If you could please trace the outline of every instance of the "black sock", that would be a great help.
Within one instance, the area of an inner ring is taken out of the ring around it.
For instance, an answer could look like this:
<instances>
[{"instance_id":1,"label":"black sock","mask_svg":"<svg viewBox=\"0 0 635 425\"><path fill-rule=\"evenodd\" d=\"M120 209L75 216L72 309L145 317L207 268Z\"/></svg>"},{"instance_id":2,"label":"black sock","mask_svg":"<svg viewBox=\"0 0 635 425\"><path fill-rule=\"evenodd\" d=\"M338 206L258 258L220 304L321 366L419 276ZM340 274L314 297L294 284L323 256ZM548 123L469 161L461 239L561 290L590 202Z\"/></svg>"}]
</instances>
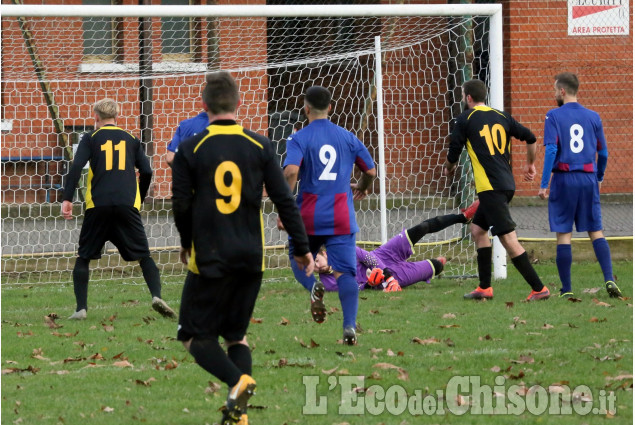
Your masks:
<instances>
[{"instance_id":1,"label":"black sock","mask_svg":"<svg viewBox=\"0 0 635 425\"><path fill-rule=\"evenodd\" d=\"M434 270L434 274L435 276L440 274L443 270L444 267L442 263L436 259L431 259L427 261L429 261L432 263Z\"/></svg>"},{"instance_id":2,"label":"black sock","mask_svg":"<svg viewBox=\"0 0 635 425\"><path fill-rule=\"evenodd\" d=\"M229 358L221 346L217 339L193 339L189 350L199 366L226 384L231 388L238 382L242 374L240 370Z\"/></svg>"},{"instance_id":3,"label":"black sock","mask_svg":"<svg viewBox=\"0 0 635 425\"><path fill-rule=\"evenodd\" d=\"M161 286L159 270L154 261L151 257L145 257L141 259L140 258L139 262L144 278L152 296L152 297L156 297L161 298Z\"/></svg>"},{"instance_id":4,"label":"black sock","mask_svg":"<svg viewBox=\"0 0 635 425\"><path fill-rule=\"evenodd\" d=\"M244 344L240 343L229 346L227 351L229 359L234 363L243 374L252 375L252 358L250 348Z\"/></svg>"},{"instance_id":5,"label":"black sock","mask_svg":"<svg viewBox=\"0 0 635 425\"><path fill-rule=\"evenodd\" d=\"M513 264L532 288L532 290L537 292L541 291L544 286L534 269L529 260L527 253L523 251L523 254L511 259Z\"/></svg>"},{"instance_id":6,"label":"black sock","mask_svg":"<svg viewBox=\"0 0 635 425\"><path fill-rule=\"evenodd\" d=\"M439 216L424 221L406 231L410 240L413 244L418 242L423 236L429 233L434 233L444 229L454 224L461 223L465 223L466 221L465 217L461 214L449 214L447 215Z\"/></svg>"},{"instance_id":7,"label":"black sock","mask_svg":"<svg viewBox=\"0 0 635 425\"><path fill-rule=\"evenodd\" d=\"M492 252L492 248L490 245L489 247L477 248L477 262L479 281L479 287L482 289L488 289L491 285Z\"/></svg>"},{"instance_id":8,"label":"black sock","mask_svg":"<svg viewBox=\"0 0 635 425\"><path fill-rule=\"evenodd\" d=\"M78 256L72 274L73 278L74 292L76 299L77 306L76 311L79 311L83 309L87 310L87 298L89 275L89 266L90 260L79 257Z\"/></svg>"}]
</instances>

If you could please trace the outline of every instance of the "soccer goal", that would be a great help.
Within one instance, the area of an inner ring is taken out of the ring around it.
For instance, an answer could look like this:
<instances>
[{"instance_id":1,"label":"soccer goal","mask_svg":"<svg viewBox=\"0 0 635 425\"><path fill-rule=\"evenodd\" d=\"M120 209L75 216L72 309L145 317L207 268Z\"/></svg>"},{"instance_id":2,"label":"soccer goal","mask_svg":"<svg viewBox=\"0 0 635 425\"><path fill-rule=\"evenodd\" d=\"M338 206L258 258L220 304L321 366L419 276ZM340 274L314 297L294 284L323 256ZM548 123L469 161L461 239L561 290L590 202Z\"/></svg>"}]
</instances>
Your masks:
<instances>
[{"instance_id":1,"label":"soccer goal","mask_svg":"<svg viewBox=\"0 0 635 425\"><path fill-rule=\"evenodd\" d=\"M123 106L117 124L141 138L154 168L153 184L142 213L153 254L164 275L185 272L177 259L179 242L171 211L171 172L165 161L166 149L179 122L201 112L200 98L205 72L229 70L239 82L242 100L237 119L244 126L271 138L283 162L286 137L306 124L302 111L302 95L308 86L320 84L333 90L333 121L355 133L367 145L378 165L379 177L370 197L356 205L359 226L358 243L372 249L404 229L436 215L455 213L475 199L468 158L464 158L452 181L441 175L452 120L461 112L461 85L466 79L481 78L490 86L490 105L502 109L502 6L494 4L456 5L238 6L177 6L160 6L0 5L2 24L2 266L4 283L69 282L83 211L85 186L77 190L74 220L62 220L60 206L66 173L81 135L94 129L90 106L100 98L113 97ZM455 226L425 237L416 247L413 259L448 257L445 276L475 275L474 249L466 226ZM276 229L276 213L266 197L263 202L267 267L274 270L287 266L286 234ZM137 263L124 263L112 245L107 245L101 260L92 267L91 280L138 277Z\"/></svg>"}]
</instances>

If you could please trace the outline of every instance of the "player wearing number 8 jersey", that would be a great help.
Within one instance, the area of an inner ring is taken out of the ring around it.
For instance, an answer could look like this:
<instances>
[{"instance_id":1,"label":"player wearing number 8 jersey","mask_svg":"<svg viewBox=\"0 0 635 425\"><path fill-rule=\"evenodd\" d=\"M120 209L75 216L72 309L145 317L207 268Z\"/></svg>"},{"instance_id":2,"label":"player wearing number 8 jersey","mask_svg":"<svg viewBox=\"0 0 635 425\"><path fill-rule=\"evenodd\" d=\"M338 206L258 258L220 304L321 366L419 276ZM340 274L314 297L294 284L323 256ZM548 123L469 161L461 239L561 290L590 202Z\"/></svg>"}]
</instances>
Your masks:
<instances>
[{"instance_id":1,"label":"player wearing number 8 jersey","mask_svg":"<svg viewBox=\"0 0 635 425\"><path fill-rule=\"evenodd\" d=\"M301 268L311 275L313 268L313 258L309 251L308 241L299 212L276 159L275 150L268 139L244 128L237 123L235 115L239 100L238 87L232 76L224 71L207 75L203 99L208 108L210 124L204 131L187 139L180 144L173 163L173 216L181 238L181 261L187 264L189 270L183 290L177 337L194 357L198 365L228 385L230 389L221 424L246 423L247 400L254 392L255 382L251 376L252 358L245 336L261 284L264 267L264 231L261 211L263 185L294 241L295 258ZM225 340L227 352L219 345L219 336Z\"/></svg>"},{"instance_id":2,"label":"player wearing number 8 jersey","mask_svg":"<svg viewBox=\"0 0 635 425\"><path fill-rule=\"evenodd\" d=\"M514 224L509 209L509 203L514 196L515 184L510 161L510 145L512 136L526 142L527 148L527 170L524 176L525 180L533 180L536 174L535 165L536 138L532 132L512 118L508 113L494 109L485 105L487 89L482 81L474 79L466 82L462 87L463 101L469 108L457 118L450 136L450 143L444 170L445 175L453 173L462 150L466 147L470 157L480 204L474 216L471 226L471 233L477 247L477 259L479 279L479 287L470 293L465 295L466 299L494 298L491 286L491 271L492 249L487 230L491 227L492 235L497 236L511 258L512 262L533 289L526 300L530 301L548 298L550 294L537 275L517 237Z\"/></svg>"},{"instance_id":3,"label":"player wearing number 8 jersey","mask_svg":"<svg viewBox=\"0 0 635 425\"><path fill-rule=\"evenodd\" d=\"M603 234L599 189L599 185L603 180L608 157L608 151L602 124L599 114L580 105L577 101L579 81L575 74L565 72L556 75L554 84L556 101L559 107L551 110L546 114L544 135L545 159L539 195L542 199L546 199L550 176L551 184L548 203L550 227L557 235L557 249L556 262L562 285L560 297L569 298L573 296L571 285L571 268L572 262L571 237L574 222L578 231L588 231L596 256L604 275L606 289L611 297L618 297L622 294L613 279L610 248Z\"/></svg>"},{"instance_id":4,"label":"player wearing number 8 jersey","mask_svg":"<svg viewBox=\"0 0 635 425\"><path fill-rule=\"evenodd\" d=\"M343 312L344 344L356 344L356 320L358 304L358 286L355 279L356 267L355 234L359 229L356 222L353 200L364 198L376 173L374 162L367 148L355 135L330 121L328 115L331 109L331 93L325 87L313 86L305 92L304 109L310 124L287 139L287 155L284 165L284 174L290 187L294 188L299 178L297 201L308 234L311 251L315 257L322 245L326 245L338 287L338 292ZM319 323L324 321L326 311L323 302L324 286L311 275L311 312L314 320ZM359 183L351 184L350 179L355 164L363 172ZM293 255L293 246L289 251Z\"/></svg>"},{"instance_id":5,"label":"player wearing number 8 jersey","mask_svg":"<svg viewBox=\"0 0 635 425\"><path fill-rule=\"evenodd\" d=\"M87 317L87 298L90 260L101 258L101 252L106 241L111 241L126 261L138 260L152 297L152 307L161 314L168 317L175 317L175 314L161 298L161 285L159 271L150 253L147 239L139 211L148 190L152 176L152 170L139 139L115 125L119 110L117 102L107 98L96 102L93 108L96 131L83 137L75 154L65 187L62 208L63 218L72 219L72 202L84 165L89 162L86 195L86 210L80 233L78 255L73 271L73 281L77 307L70 319L79 320ZM137 180L135 168L139 168L139 184Z\"/></svg>"}]
</instances>

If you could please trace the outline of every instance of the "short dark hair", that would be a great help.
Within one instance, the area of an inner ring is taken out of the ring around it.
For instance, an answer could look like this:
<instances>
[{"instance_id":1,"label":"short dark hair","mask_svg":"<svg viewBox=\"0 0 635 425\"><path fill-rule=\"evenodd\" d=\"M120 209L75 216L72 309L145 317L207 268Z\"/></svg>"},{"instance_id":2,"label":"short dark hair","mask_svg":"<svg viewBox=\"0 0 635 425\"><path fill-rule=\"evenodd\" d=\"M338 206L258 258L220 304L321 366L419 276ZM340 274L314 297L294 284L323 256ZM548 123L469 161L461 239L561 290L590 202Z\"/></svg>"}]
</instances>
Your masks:
<instances>
[{"instance_id":1,"label":"short dark hair","mask_svg":"<svg viewBox=\"0 0 635 425\"><path fill-rule=\"evenodd\" d=\"M329 105L331 101L331 94L329 90L324 87L315 85L306 90L304 101L314 108L321 111L327 110Z\"/></svg>"},{"instance_id":2,"label":"short dark hair","mask_svg":"<svg viewBox=\"0 0 635 425\"><path fill-rule=\"evenodd\" d=\"M237 84L230 73L224 71L211 73L206 75L206 84L202 94L203 101L207 106L209 111L214 114L232 113L236 111L239 101L239 93Z\"/></svg>"},{"instance_id":3,"label":"short dark hair","mask_svg":"<svg viewBox=\"0 0 635 425\"><path fill-rule=\"evenodd\" d=\"M575 96L577 94L579 86L579 82L578 78L575 73L568 72L564 72L556 75L554 78L556 82L556 86L559 88L563 88L567 94Z\"/></svg>"},{"instance_id":4,"label":"short dark hair","mask_svg":"<svg viewBox=\"0 0 635 425\"><path fill-rule=\"evenodd\" d=\"M476 79L471 80L467 81L463 84L463 91L465 96L470 95L473 101L477 103L485 102L487 95L487 88L484 82L480 80Z\"/></svg>"}]
</instances>

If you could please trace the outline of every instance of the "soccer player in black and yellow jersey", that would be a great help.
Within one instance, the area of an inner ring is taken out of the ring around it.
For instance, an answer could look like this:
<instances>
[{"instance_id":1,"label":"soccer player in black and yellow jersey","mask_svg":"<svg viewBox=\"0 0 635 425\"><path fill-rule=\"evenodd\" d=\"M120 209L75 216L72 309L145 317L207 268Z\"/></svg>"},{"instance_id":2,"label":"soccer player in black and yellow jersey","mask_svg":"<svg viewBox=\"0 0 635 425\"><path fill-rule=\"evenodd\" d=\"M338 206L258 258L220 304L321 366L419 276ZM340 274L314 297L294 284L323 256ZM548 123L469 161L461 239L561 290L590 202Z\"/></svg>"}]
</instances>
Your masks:
<instances>
[{"instance_id":1,"label":"soccer player in black and yellow jersey","mask_svg":"<svg viewBox=\"0 0 635 425\"><path fill-rule=\"evenodd\" d=\"M450 136L450 143L444 170L444 175L451 175L455 169L461 152L466 146L472 165L476 189L480 203L471 225L471 233L477 247L477 259L479 279L479 287L463 297L467 299L493 299L491 284L492 249L488 233L490 227L493 236L498 236L510 257L512 262L532 288L528 301L548 298L550 294L548 288L543 285L530 262L526 252L519 242L515 230L516 225L511 216L508 205L515 193L515 182L511 167L510 146L512 136L527 143L527 170L524 176L525 181L532 181L536 174L535 164L536 137L529 129L523 126L507 113L484 105L488 90L482 81L474 79L463 84L463 102L469 107L457 118Z\"/></svg>"},{"instance_id":2,"label":"soccer player in black and yellow jersey","mask_svg":"<svg viewBox=\"0 0 635 425\"><path fill-rule=\"evenodd\" d=\"M89 162L86 198L86 211L79 238L78 256L73 271L74 290L77 304L76 311L69 319L86 319L90 259L99 259L105 242L110 241L116 246L125 261L139 261L146 282L152 296L152 307L166 318L177 316L161 298L161 285L159 271L150 254L148 242L139 211L148 190L152 176L152 169L139 139L114 124L120 109L116 101L107 98L99 101L93 107L96 131L84 136L79 145L67 178L62 205L62 214L67 220L72 218L72 201L83 167ZM139 169L140 176L138 184L135 168Z\"/></svg>"},{"instance_id":3,"label":"soccer player in black and yellow jersey","mask_svg":"<svg viewBox=\"0 0 635 425\"><path fill-rule=\"evenodd\" d=\"M244 128L237 123L235 115L239 102L238 87L231 75L223 71L207 75L203 99L208 108L210 124L205 130L181 142L173 162L173 207L175 223L181 237L181 259L188 267L179 314L178 338L202 368L228 385L230 389L221 424L247 423L246 409L247 401L254 391L256 383L251 376L252 360L245 336L261 284L264 268L264 232L261 207L264 186L294 244L295 260L308 276L312 273L314 264L301 216L277 161L274 148L268 139ZM227 352L219 345L219 336L225 340Z\"/></svg>"}]
</instances>

